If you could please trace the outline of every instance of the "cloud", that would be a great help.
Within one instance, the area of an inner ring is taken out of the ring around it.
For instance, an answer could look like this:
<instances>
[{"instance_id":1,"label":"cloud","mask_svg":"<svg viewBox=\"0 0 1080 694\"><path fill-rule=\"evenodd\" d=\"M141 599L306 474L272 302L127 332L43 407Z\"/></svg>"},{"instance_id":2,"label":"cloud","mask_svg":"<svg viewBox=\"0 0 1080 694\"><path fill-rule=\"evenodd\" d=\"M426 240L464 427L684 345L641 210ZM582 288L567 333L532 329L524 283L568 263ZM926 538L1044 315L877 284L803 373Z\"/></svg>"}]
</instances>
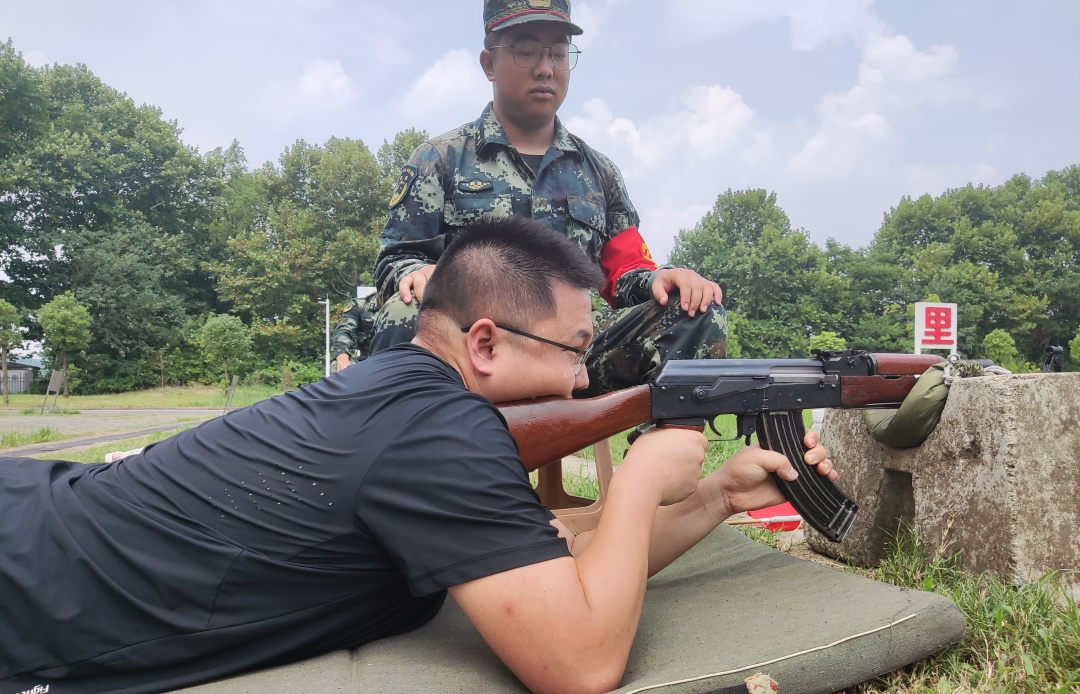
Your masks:
<instances>
[{"instance_id":1,"label":"cloud","mask_svg":"<svg viewBox=\"0 0 1080 694\"><path fill-rule=\"evenodd\" d=\"M288 81L283 81L277 76L269 77L257 91L266 110L281 122L292 122L302 119L338 115L358 101L358 92L353 82L338 59L320 59L310 60L301 72Z\"/></svg>"},{"instance_id":2,"label":"cloud","mask_svg":"<svg viewBox=\"0 0 1080 694\"><path fill-rule=\"evenodd\" d=\"M918 116L919 108L929 104L948 104L964 99L966 92L952 77L959 56L952 46L935 46L920 52L906 36L874 36L867 41L857 73L857 84L846 92L825 94L818 102L819 127L806 141L803 147L786 161L785 171L798 177L819 180L823 177L852 175L867 167L879 167L897 139L897 132Z\"/></svg>"},{"instance_id":3,"label":"cloud","mask_svg":"<svg viewBox=\"0 0 1080 694\"><path fill-rule=\"evenodd\" d=\"M664 12L659 19L669 35L694 39L713 39L737 35L759 25L788 22L791 45L799 51L813 50L823 44L851 40L861 45L870 37L885 32L884 24L872 10L874 0L727 0L671 0L663 4Z\"/></svg>"},{"instance_id":4,"label":"cloud","mask_svg":"<svg viewBox=\"0 0 1080 694\"><path fill-rule=\"evenodd\" d=\"M338 60L320 59L311 62L297 83L298 94L309 103L317 104L320 109L333 110L355 102L357 94L352 81Z\"/></svg>"},{"instance_id":5,"label":"cloud","mask_svg":"<svg viewBox=\"0 0 1080 694\"><path fill-rule=\"evenodd\" d=\"M625 4L625 0L593 0L589 2L574 2L572 9L572 21L583 29L583 34L572 39L575 44L581 46L587 46L594 44L606 34L610 18L614 14L625 10L618 7Z\"/></svg>"},{"instance_id":6,"label":"cloud","mask_svg":"<svg viewBox=\"0 0 1080 694\"><path fill-rule=\"evenodd\" d=\"M765 3L758 0L729 0L721 3L716 0L671 0L663 4L663 23L671 34L682 34L694 38L718 37L735 34L751 25L783 19L787 13L788 0L771 0Z\"/></svg>"},{"instance_id":7,"label":"cloud","mask_svg":"<svg viewBox=\"0 0 1080 694\"><path fill-rule=\"evenodd\" d=\"M409 87L397 104L405 121L434 133L441 133L455 125L472 120L479 116L481 105L491 100L491 88L478 63L477 53L461 48L444 54L422 73Z\"/></svg>"},{"instance_id":8,"label":"cloud","mask_svg":"<svg viewBox=\"0 0 1080 694\"><path fill-rule=\"evenodd\" d=\"M760 144L768 135L755 130L754 113L739 94L727 87L713 85L694 87L687 92L675 109L655 115L641 126L626 118L616 118L602 99L591 99L583 105L583 114L570 117L566 122L567 127L590 142L596 140L629 153L631 161L623 166L630 170L650 169L675 160L712 158L721 155L737 155L746 146Z\"/></svg>"},{"instance_id":9,"label":"cloud","mask_svg":"<svg viewBox=\"0 0 1080 694\"><path fill-rule=\"evenodd\" d=\"M872 36L883 32L884 26L871 9L874 0L794 0L787 3L792 46L799 50L811 50L822 44L850 38L860 44Z\"/></svg>"},{"instance_id":10,"label":"cloud","mask_svg":"<svg viewBox=\"0 0 1080 694\"><path fill-rule=\"evenodd\" d=\"M656 258L663 259L670 251L677 231L693 227L708 210L721 190L747 179L748 172L766 168L776 159L772 133L756 122L755 114L738 92L720 85L701 85L689 90L667 110L653 115L643 123L615 115L602 99L592 99L584 103L581 112L565 119L566 127L615 161L624 175L633 200L642 217L641 231Z\"/></svg>"},{"instance_id":11,"label":"cloud","mask_svg":"<svg viewBox=\"0 0 1080 694\"><path fill-rule=\"evenodd\" d=\"M878 36L871 40L865 47L863 61L859 66L860 81L869 84L884 84L887 80L891 99L894 103L912 105L929 101L939 102L952 100L965 95L949 77L955 70L958 60L958 52L951 46L933 46L925 51L919 51L907 36L882 37Z\"/></svg>"},{"instance_id":12,"label":"cloud","mask_svg":"<svg viewBox=\"0 0 1080 694\"><path fill-rule=\"evenodd\" d=\"M53 64L53 61L40 51L32 50L22 55L25 62L32 67L38 68Z\"/></svg>"},{"instance_id":13,"label":"cloud","mask_svg":"<svg viewBox=\"0 0 1080 694\"><path fill-rule=\"evenodd\" d=\"M685 88L673 103L653 102L644 114L616 106L613 98L587 100L573 115L563 114L567 127L618 163L642 218L641 231L658 259L670 253L677 230L692 228L724 189L762 188L776 193L791 210L793 225L813 228L818 236L862 234L880 224L880 215L900 193L942 190L957 180L992 179L993 169L981 164L947 168L925 164L925 154L910 147L942 111L973 104L979 96L958 77L959 53L952 45L918 46L905 35L891 35L875 13L872 0L779 0L767 3L744 1L672 0L662 6L656 31L699 39L742 32L771 23L774 34L788 24L790 43L795 51L819 51L832 42L856 47L858 60L835 76L843 87L817 93L813 112L778 111L765 101L758 105L747 96L756 92L708 82ZM590 6L600 24L610 8L596 0Z\"/></svg>"},{"instance_id":14,"label":"cloud","mask_svg":"<svg viewBox=\"0 0 1080 694\"><path fill-rule=\"evenodd\" d=\"M713 156L737 146L749 134L753 119L753 111L745 102L742 96L729 88L718 86L699 87L692 89L686 100L687 109L679 120L685 119L686 139L691 151L700 156Z\"/></svg>"}]
</instances>

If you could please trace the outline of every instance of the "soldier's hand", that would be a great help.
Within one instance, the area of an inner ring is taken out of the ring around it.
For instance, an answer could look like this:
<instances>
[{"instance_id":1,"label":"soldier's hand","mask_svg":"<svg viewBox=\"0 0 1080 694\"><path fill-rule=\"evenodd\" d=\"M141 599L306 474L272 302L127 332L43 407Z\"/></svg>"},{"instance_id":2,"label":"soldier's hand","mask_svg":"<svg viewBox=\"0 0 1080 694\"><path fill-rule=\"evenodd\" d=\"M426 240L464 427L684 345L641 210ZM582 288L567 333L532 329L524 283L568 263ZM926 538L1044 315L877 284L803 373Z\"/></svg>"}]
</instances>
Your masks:
<instances>
[{"instance_id":1,"label":"soldier's hand","mask_svg":"<svg viewBox=\"0 0 1080 694\"><path fill-rule=\"evenodd\" d=\"M398 287L400 295L404 303L410 304L414 294L417 302L422 302L424 289L435 267L434 263L422 267L406 275L399 283Z\"/></svg>"},{"instance_id":2,"label":"soldier's hand","mask_svg":"<svg viewBox=\"0 0 1080 694\"><path fill-rule=\"evenodd\" d=\"M671 268L657 271L654 276L651 287L653 298L661 305L666 306L670 292L677 290L680 297L682 310L692 317L698 312L705 312L711 303L720 304L722 297L722 292L718 284L707 280L692 270L681 268Z\"/></svg>"},{"instance_id":3,"label":"soldier's hand","mask_svg":"<svg viewBox=\"0 0 1080 694\"><path fill-rule=\"evenodd\" d=\"M336 359L337 365L337 371L341 371L348 367L352 363L351 358L347 353L343 353L338 355Z\"/></svg>"}]
</instances>

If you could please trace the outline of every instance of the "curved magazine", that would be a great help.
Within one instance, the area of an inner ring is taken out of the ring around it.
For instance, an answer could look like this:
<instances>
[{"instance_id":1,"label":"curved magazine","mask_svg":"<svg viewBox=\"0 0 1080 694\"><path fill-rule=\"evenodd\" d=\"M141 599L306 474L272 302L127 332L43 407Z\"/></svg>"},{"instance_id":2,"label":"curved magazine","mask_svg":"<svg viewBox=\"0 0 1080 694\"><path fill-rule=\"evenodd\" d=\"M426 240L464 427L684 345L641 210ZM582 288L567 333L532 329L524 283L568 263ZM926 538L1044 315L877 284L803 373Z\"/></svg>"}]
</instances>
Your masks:
<instances>
[{"instance_id":1,"label":"curved magazine","mask_svg":"<svg viewBox=\"0 0 1080 694\"><path fill-rule=\"evenodd\" d=\"M826 477L819 474L816 469L806 464L803 459L806 449L803 443L805 433L801 411L783 411L779 412L765 412L758 415L758 440L762 448L779 452L785 455L799 474L796 480L789 482L774 474L774 478L781 491L808 524L832 542L841 542L850 529L859 507L855 502L848 498Z\"/></svg>"}]
</instances>

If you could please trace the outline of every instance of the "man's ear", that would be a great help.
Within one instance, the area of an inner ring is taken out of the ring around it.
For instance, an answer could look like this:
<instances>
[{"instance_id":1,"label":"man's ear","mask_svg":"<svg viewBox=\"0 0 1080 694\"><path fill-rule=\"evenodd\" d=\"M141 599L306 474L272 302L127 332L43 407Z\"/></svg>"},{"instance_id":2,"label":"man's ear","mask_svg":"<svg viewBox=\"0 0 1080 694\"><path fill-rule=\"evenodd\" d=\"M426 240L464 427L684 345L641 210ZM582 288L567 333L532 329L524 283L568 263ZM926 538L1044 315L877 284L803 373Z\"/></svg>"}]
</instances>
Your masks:
<instances>
[{"instance_id":1,"label":"man's ear","mask_svg":"<svg viewBox=\"0 0 1080 694\"><path fill-rule=\"evenodd\" d=\"M494 61L493 55L491 51L487 49L481 51L479 58L479 62L488 80L491 82L495 82L493 61Z\"/></svg>"},{"instance_id":2,"label":"man's ear","mask_svg":"<svg viewBox=\"0 0 1080 694\"><path fill-rule=\"evenodd\" d=\"M494 323L488 318L477 320L470 328L466 340L466 347L469 360L473 370L478 376L490 376L494 373L495 344L499 338Z\"/></svg>"}]
</instances>

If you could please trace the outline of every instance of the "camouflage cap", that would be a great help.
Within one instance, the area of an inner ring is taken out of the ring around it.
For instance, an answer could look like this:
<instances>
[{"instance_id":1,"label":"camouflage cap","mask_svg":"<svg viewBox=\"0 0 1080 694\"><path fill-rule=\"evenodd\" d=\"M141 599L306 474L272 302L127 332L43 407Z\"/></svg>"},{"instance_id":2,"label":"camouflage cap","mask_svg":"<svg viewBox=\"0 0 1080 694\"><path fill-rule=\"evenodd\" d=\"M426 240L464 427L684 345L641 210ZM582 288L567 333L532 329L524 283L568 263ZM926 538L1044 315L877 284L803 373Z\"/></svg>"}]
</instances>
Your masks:
<instances>
[{"instance_id":1,"label":"camouflage cap","mask_svg":"<svg viewBox=\"0 0 1080 694\"><path fill-rule=\"evenodd\" d=\"M567 25L568 33L572 35L579 35L583 33L582 29L570 21L570 0L484 0L484 20L485 34L533 21L561 22Z\"/></svg>"}]
</instances>

